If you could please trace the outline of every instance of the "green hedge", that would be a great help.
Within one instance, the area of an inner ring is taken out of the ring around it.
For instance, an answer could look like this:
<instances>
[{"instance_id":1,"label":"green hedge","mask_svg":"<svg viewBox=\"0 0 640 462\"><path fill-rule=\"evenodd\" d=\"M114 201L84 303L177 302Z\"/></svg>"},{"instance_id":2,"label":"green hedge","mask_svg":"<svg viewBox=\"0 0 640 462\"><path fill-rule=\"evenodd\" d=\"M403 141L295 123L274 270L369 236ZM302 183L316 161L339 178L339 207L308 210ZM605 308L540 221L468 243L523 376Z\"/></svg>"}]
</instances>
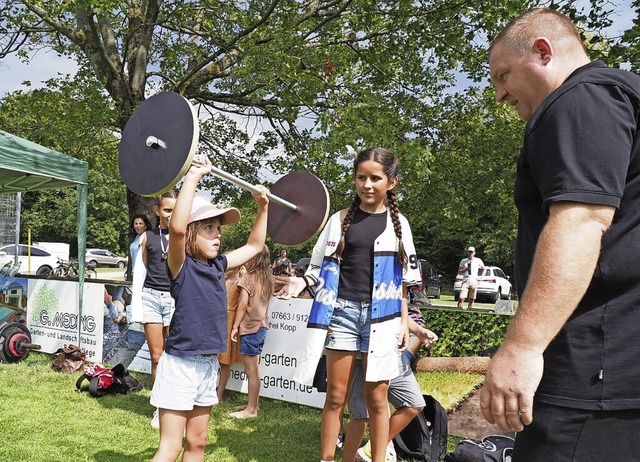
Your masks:
<instances>
[{"instance_id":1,"label":"green hedge","mask_svg":"<svg viewBox=\"0 0 640 462\"><path fill-rule=\"evenodd\" d=\"M428 308L423 308L422 312L428 328L437 334L439 338L438 342L429 350L421 349L420 356L444 357L485 356L484 350L492 349L500 345L512 316L492 313L470 312L465 311Z\"/></svg>"}]
</instances>

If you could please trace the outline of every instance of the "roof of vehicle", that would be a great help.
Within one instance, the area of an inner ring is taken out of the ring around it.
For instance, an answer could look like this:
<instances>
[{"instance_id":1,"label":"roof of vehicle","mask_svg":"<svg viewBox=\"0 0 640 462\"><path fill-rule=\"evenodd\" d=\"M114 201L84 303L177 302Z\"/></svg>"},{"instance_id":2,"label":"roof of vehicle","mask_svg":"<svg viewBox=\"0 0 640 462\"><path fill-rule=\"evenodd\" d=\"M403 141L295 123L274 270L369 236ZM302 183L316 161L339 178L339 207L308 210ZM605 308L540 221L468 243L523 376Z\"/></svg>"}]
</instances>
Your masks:
<instances>
[{"instance_id":1,"label":"roof of vehicle","mask_svg":"<svg viewBox=\"0 0 640 462\"><path fill-rule=\"evenodd\" d=\"M41 247L34 245L32 245L29 247L34 248L50 253L48 250ZM15 247L15 244L6 244L8 245L0 246L0 248ZM28 244L18 244L21 246L28 246Z\"/></svg>"},{"instance_id":2,"label":"roof of vehicle","mask_svg":"<svg viewBox=\"0 0 640 462\"><path fill-rule=\"evenodd\" d=\"M296 264L296 268L302 268L307 265L309 264L311 259L307 257L303 258L300 258Z\"/></svg>"}]
</instances>

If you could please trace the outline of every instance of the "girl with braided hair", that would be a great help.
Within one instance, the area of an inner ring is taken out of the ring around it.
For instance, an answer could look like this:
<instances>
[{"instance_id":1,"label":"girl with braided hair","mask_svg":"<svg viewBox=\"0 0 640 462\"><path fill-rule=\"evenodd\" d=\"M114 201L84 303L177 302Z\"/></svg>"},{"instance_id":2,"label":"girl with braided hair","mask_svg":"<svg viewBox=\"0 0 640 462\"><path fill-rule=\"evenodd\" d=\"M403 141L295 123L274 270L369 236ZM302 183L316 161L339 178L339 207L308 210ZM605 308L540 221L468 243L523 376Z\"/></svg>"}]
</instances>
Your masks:
<instances>
[{"instance_id":1,"label":"girl with braided hair","mask_svg":"<svg viewBox=\"0 0 640 462\"><path fill-rule=\"evenodd\" d=\"M407 286L419 283L420 275L409 223L398 209L395 192L399 179L399 163L393 153L383 147L361 151L353 162L356 196L349 208L336 213L330 218L315 245L308 270L303 277L276 278L283 286L275 295L284 298L296 296L306 287L314 287L316 291L309 318L305 344L299 357L294 380L311 386L316 368L325 349L327 370L327 392L322 416L321 439L321 461L333 461L351 372L357 357L361 357L365 375L364 394L368 410L373 462L384 462L386 454L389 420L389 410L387 392L389 380L399 375L399 353L408 343Z\"/></svg>"}]
</instances>

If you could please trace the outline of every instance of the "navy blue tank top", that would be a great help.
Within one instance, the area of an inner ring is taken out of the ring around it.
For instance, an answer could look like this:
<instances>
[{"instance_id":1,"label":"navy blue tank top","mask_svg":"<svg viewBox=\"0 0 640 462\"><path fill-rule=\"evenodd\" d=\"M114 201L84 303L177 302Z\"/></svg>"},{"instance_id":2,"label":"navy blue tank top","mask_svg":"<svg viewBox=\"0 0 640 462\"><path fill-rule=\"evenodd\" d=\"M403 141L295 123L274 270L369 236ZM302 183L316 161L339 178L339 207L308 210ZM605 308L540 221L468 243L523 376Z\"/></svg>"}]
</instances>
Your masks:
<instances>
[{"instance_id":1,"label":"navy blue tank top","mask_svg":"<svg viewBox=\"0 0 640 462\"><path fill-rule=\"evenodd\" d=\"M221 353L227 351L227 301L225 281L225 273L227 266L226 256L219 256L207 263L197 261L186 254L183 266L176 278L171 281L171 294L175 301L175 311L172 317L169 334L165 346L165 351L170 354L177 355L207 355Z\"/></svg>"},{"instance_id":2,"label":"navy blue tank top","mask_svg":"<svg viewBox=\"0 0 640 462\"><path fill-rule=\"evenodd\" d=\"M146 231L146 243L145 245L147 253L147 274L145 279L144 286L153 289L163 291L169 291L171 284L168 271L168 266L165 259L161 258L163 253L162 249L168 250L168 230L162 230L162 245L160 241L160 228Z\"/></svg>"}]
</instances>

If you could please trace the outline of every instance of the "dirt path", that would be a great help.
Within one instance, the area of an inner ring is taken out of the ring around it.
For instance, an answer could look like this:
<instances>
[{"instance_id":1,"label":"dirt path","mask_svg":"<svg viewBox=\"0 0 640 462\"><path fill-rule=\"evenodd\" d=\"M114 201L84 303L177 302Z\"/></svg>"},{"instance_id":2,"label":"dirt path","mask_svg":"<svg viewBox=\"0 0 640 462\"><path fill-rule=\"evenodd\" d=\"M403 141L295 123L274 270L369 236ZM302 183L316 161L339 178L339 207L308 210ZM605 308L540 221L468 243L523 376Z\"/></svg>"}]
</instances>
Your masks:
<instances>
[{"instance_id":1,"label":"dirt path","mask_svg":"<svg viewBox=\"0 0 640 462\"><path fill-rule=\"evenodd\" d=\"M490 435L506 435L515 437L515 432L503 432L499 427L489 424L484 418L480 409L478 392L476 391L461 403L457 409L448 415L448 428L449 434L474 439L480 439L485 436Z\"/></svg>"}]
</instances>

